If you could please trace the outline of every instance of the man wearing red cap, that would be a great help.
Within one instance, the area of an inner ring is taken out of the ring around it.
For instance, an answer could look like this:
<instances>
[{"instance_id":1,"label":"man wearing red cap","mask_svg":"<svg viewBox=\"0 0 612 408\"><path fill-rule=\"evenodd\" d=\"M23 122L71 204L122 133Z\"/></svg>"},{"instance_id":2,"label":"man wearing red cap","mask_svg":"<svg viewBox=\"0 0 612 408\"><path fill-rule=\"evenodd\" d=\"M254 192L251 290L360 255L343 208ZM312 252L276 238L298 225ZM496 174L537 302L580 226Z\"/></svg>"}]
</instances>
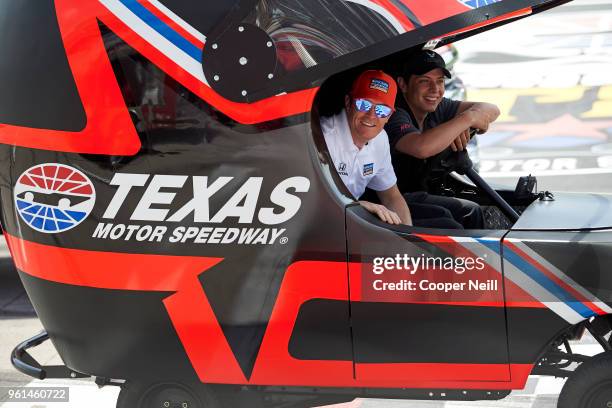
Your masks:
<instances>
[{"instance_id":1,"label":"man wearing red cap","mask_svg":"<svg viewBox=\"0 0 612 408\"><path fill-rule=\"evenodd\" d=\"M494 104L457 101L444 98L445 77L451 77L443 59L439 54L429 50L421 50L412 55L408 60L398 81L401 94L398 100L396 111L385 128L389 135L393 164L399 178L399 186L412 210L415 220L428 219L424 226L443 228L483 228L483 215L479 205L471 201L450 197L428 194L429 169L427 159L441 152L448 147L455 151L465 149L469 140L469 128L475 128L482 134L499 115L499 110ZM442 224L432 219L437 217L442 217Z\"/></svg>"},{"instance_id":2,"label":"man wearing red cap","mask_svg":"<svg viewBox=\"0 0 612 408\"><path fill-rule=\"evenodd\" d=\"M363 72L355 81L349 95L345 96L345 109L335 116L321 118L321 127L331 157L339 175L352 195L358 199L364 192L366 187L376 191L382 205L366 201L358 201L364 208L379 217L382 221L392 224L412 224L409 208L396 185L397 180L391 162L389 142L384 127L393 111L397 90L396 82L388 75L381 71L371 70Z\"/></svg>"}]
</instances>

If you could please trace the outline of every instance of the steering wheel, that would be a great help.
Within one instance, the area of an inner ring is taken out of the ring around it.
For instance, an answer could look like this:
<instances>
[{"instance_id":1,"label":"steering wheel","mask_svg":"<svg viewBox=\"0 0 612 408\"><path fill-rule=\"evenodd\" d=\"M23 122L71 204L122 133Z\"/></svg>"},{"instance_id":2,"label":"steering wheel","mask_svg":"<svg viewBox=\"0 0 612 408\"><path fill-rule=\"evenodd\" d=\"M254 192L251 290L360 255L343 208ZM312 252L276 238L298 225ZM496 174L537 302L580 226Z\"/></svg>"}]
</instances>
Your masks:
<instances>
[{"instance_id":1,"label":"steering wheel","mask_svg":"<svg viewBox=\"0 0 612 408\"><path fill-rule=\"evenodd\" d=\"M482 179L478 173L473 169L473 165L466 149L459 151L454 151L449 147L438 154L428 159L428 163L429 173L432 179L441 178L454 171L461 175L465 175L497 205L504 214L514 223L519 219L519 215L494 189L490 187L486 181ZM470 137L477 133L477 129L470 129Z\"/></svg>"},{"instance_id":2,"label":"steering wheel","mask_svg":"<svg viewBox=\"0 0 612 408\"><path fill-rule=\"evenodd\" d=\"M453 151L450 146L436 155L428 159L427 167L432 179L439 179L454 171L462 175L466 175L467 171L473 167L473 163L469 157L466 149L459 151ZM471 128L469 129L470 139L476 135L479 129Z\"/></svg>"}]
</instances>

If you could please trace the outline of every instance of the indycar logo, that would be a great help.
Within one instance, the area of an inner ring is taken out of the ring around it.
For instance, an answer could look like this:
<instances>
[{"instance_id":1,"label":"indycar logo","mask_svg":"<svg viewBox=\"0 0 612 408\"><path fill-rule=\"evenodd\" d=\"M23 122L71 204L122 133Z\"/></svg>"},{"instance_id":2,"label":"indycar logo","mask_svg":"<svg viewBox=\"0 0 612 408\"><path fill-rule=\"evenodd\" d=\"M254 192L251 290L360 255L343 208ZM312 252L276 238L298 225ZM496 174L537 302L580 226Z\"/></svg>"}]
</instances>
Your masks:
<instances>
[{"instance_id":1,"label":"indycar logo","mask_svg":"<svg viewBox=\"0 0 612 408\"><path fill-rule=\"evenodd\" d=\"M24 222L37 231L45 233L54 233L66 231L81 223L90 213L95 203L95 192L92 182L81 171L66 165L54 163L46 163L31 167L20 175L14 189L14 198L17 211Z\"/></svg>"},{"instance_id":2,"label":"indycar logo","mask_svg":"<svg viewBox=\"0 0 612 408\"><path fill-rule=\"evenodd\" d=\"M460 3L468 7L473 9L489 5L500 1L502 0L458 0Z\"/></svg>"}]
</instances>

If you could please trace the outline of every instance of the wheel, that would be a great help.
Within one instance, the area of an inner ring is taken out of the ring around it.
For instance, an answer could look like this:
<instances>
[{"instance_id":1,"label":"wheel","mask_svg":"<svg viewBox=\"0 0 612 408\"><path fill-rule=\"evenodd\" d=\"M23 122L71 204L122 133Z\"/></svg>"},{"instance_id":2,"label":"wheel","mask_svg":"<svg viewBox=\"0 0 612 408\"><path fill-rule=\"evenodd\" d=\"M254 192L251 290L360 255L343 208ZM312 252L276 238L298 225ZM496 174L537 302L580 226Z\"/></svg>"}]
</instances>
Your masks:
<instances>
[{"instance_id":1,"label":"wheel","mask_svg":"<svg viewBox=\"0 0 612 408\"><path fill-rule=\"evenodd\" d=\"M201 384L189 385L177 382L130 382L123 384L116 405L117 408L220 408L222 407L213 393L209 391L205 385Z\"/></svg>"},{"instance_id":2,"label":"wheel","mask_svg":"<svg viewBox=\"0 0 612 408\"><path fill-rule=\"evenodd\" d=\"M557 407L560 408L612 408L612 352L604 352L593 357L580 365L566 382L560 394Z\"/></svg>"}]
</instances>

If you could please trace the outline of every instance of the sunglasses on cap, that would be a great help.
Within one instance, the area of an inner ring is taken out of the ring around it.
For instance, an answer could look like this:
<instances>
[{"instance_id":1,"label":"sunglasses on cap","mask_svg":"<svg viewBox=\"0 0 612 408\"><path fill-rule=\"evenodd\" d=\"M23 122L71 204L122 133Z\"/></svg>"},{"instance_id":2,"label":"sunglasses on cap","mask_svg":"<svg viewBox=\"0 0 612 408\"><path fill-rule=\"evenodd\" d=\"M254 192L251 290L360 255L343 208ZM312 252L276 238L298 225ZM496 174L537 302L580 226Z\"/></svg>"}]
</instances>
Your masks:
<instances>
[{"instance_id":1,"label":"sunglasses on cap","mask_svg":"<svg viewBox=\"0 0 612 408\"><path fill-rule=\"evenodd\" d=\"M385 118L391 115L393 109L387 105L381 104L374 104L370 101L366 99L360 98L356 98L354 101L356 109L360 112L369 112L374 106L375 115L379 118Z\"/></svg>"}]
</instances>

